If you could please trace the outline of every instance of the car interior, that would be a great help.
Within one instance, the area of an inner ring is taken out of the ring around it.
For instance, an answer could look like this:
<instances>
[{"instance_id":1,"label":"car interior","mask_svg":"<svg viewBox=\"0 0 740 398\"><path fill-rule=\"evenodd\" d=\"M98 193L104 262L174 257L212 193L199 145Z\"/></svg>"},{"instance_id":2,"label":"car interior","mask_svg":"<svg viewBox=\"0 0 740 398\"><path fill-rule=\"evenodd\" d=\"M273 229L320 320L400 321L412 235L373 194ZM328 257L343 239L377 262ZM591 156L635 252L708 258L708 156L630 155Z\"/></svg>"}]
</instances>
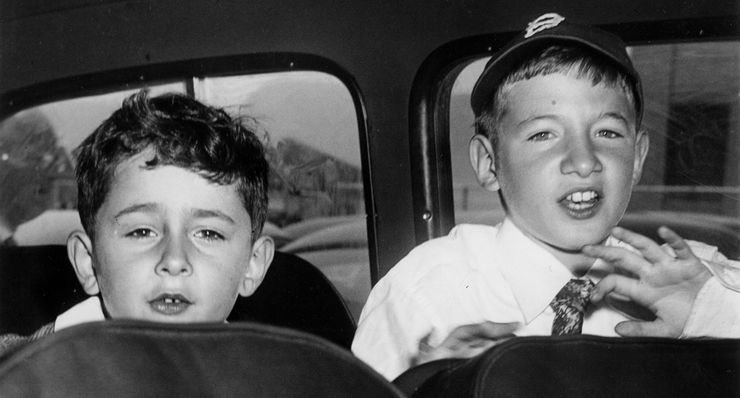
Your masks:
<instances>
[{"instance_id":1,"label":"car interior","mask_svg":"<svg viewBox=\"0 0 740 398\"><path fill-rule=\"evenodd\" d=\"M471 171L468 144L475 131L470 99L472 87L488 59L537 15L552 11L622 36L642 81L646 103L642 126L651 138L648 160L620 225L663 244L656 230L665 224L685 238L716 246L728 259L740 260L740 11L737 0L586 1L424 0L403 1L259 0L5 0L0 3L0 333L28 335L87 297L70 266L65 245L69 232L80 228L74 171L79 143L130 95L144 88L154 95L175 91L223 109L255 130L264 144L270 169L268 218L262 233L274 238L277 252L264 281L253 296L239 298L225 325L169 325L120 320L75 326L28 345L0 360L0 396L195 396L560 397L625 396L650 397L740 396L740 339L691 339L579 337L516 337L472 359L443 359L414 367L390 382L351 355L351 342L370 289L418 244L446 235L457 223L499 224L506 214L497 194L482 190Z\"/></svg>"}]
</instances>

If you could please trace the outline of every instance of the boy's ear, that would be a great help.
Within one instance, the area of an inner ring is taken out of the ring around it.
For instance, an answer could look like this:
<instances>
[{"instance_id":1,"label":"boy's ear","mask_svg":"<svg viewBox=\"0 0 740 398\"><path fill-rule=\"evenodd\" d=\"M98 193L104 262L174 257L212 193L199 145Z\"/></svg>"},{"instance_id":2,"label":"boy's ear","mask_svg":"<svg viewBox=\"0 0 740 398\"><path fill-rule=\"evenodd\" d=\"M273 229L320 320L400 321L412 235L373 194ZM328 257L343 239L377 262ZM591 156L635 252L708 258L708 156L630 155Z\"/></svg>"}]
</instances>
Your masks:
<instances>
[{"instance_id":1,"label":"boy's ear","mask_svg":"<svg viewBox=\"0 0 740 398\"><path fill-rule=\"evenodd\" d=\"M638 183L641 177L642 170L649 148L649 136L644 130L640 130L637 135L635 147L635 155L633 171L632 182L633 187Z\"/></svg>"},{"instance_id":2,"label":"boy's ear","mask_svg":"<svg viewBox=\"0 0 740 398\"><path fill-rule=\"evenodd\" d=\"M67 240L67 250L69 259L75 271L77 278L83 289L89 295L95 295L100 292L93 265L92 254L92 245L91 240L85 232L77 230L71 233Z\"/></svg>"},{"instance_id":3,"label":"boy's ear","mask_svg":"<svg viewBox=\"0 0 740 398\"><path fill-rule=\"evenodd\" d=\"M471 139L469 146L469 155L472 168L473 167L477 180L482 187L487 190L493 192L499 190L499 184L496 173L495 164L495 157L492 145L489 139L485 136L481 134L476 134Z\"/></svg>"},{"instance_id":4,"label":"boy's ear","mask_svg":"<svg viewBox=\"0 0 740 398\"><path fill-rule=\"evenodd\" d=\"M253 243L252 251L248 265L243 279L239 288L239 294L244 297L252 295L261 283L272 261L274 253L274 242L272 238L268 236L262 236Z\"/></svg>"}]
</instances>

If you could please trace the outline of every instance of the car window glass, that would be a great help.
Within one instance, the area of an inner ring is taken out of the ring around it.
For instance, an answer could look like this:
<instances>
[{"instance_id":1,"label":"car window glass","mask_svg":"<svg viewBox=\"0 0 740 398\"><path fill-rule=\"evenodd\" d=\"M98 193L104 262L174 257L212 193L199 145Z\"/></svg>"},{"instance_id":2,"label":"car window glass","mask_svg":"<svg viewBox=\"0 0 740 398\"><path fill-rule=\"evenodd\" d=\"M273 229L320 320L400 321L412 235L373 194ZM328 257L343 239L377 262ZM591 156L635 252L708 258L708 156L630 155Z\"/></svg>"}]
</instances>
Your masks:
<instances>
[{"instance_id":1,"label":"car window glass","mask_svg":"<svg viewBox=\"0 0 740 398\"><path fill-rule=\"evenodd\" d=\"M251 118L265 139L271 168L268 222L264 233L273 236L279 250L298 255L320 268L335 285L348 304L354 316L358 317L370 289L369 257L358 126L358 121L351 95L345 85L335 77L325 73L310 71L299 71L239 76L205 78L197 82L195 90L206 102L224 108L233 115Z\"/></svg>"},{"instance_id":2,"label":"car window glass","mask_svg":"<svg viewBox=\"0 0 740 398\"><path fill-rule=\"evenodd\" d=\"M489 58L485 57L471 63L460 72L451 89L450 104L450 153L455 211L455 223L482 223L494 225L503 220L504 212L497 194L482 189L477 182L470 163L468 146L470 139L475 134L474 121L474 116L470 103L470 96L474 85Z\"/></svg>"},{"instance_id":3,"label":"car window glass","mask_svg":"<svg viewBox=\"0 0 740 398\"><path fill-rule=\"evenodd\" d=\"M76 209L77 186L74 179L75 147L116 109L120 107L123 99L136 92L139 87L119 91L59 101L38 106L21 111L0 122L0 224L0 241L20 245L64 244L71 230L82 227ZM150 86L152 95L165 92L185 92L185 85L181 83Z\"/></svg>"}]
</instances>

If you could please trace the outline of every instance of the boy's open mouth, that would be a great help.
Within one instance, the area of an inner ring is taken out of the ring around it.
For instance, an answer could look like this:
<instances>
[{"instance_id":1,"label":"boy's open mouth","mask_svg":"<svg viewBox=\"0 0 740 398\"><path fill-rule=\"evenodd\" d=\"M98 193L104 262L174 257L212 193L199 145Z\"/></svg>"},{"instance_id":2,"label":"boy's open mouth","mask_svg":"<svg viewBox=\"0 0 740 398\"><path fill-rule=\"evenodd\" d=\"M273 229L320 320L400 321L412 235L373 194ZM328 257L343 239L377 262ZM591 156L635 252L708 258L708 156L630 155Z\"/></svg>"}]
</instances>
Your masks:
<instances>
[{"instance_id":1,"label":"boy's open mouth","mask_svg":"<svg viewBox=\"0 0 740 398\"><path fill-rule=\"evenodd\" d=\"M151 308L155 311L165 315L176 315L185 311L192 303L185 297L179 294L161 294L149 302Z\"/></svg>"},{"instance_id":2,"label":"boy's open mouth","mask_svg":"<svg viewBox=\"0 0 740 398\"><path fill-rule=\"evenodd\" d=\"M599 205L601 196L600 193L594 190L582 190L572 192L563 197L560 201L560 203L568 212L573 217L579 219L584 219L592 216Z\"/></svg>"}]
</instances>

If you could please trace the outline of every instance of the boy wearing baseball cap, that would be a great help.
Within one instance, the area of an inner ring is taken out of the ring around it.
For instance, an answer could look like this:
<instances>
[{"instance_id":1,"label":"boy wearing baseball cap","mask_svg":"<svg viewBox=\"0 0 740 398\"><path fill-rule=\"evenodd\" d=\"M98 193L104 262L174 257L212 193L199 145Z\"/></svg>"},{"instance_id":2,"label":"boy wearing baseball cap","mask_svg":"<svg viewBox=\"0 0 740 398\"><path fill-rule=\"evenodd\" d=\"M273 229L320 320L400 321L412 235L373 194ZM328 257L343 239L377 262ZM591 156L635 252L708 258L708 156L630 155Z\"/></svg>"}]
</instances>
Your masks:
<instances>
[{"instance_id":1,"label":"boy wearing baseball cap","mask_svg":"<svg viewBox=\"0 0 740 398\"><path fill-rule=\"evenodd\" d=\"M458 225L446 236L426 242L409 253L374 287L362 313L352 349L355 354L391 380L412 365L444 357L472 357L508 336L586 334L614 336L616 324L645 316L646 310L627 303L588 305L594 284L615 270L608 262L585 255L581 250L586 245L633 248L610 234L625 212L634 185L638 182L648 149L649 137L640 129L643 101L640 79L620 38L597 28L570 23L557 14L545 14L533 22L489 61L473 90L471 98L478 133L470 141L470 161L481 187L498 193L506 211L505 221L494 227L479 225ZM726 264L728 260L713 247L690 241L691 250L700 258Z\"/></svg>"}]
</instances>

